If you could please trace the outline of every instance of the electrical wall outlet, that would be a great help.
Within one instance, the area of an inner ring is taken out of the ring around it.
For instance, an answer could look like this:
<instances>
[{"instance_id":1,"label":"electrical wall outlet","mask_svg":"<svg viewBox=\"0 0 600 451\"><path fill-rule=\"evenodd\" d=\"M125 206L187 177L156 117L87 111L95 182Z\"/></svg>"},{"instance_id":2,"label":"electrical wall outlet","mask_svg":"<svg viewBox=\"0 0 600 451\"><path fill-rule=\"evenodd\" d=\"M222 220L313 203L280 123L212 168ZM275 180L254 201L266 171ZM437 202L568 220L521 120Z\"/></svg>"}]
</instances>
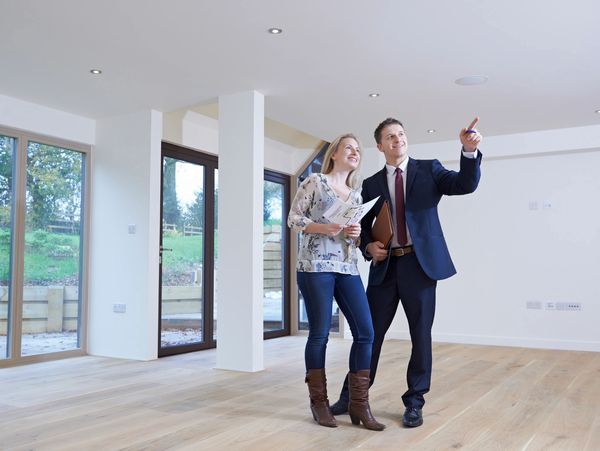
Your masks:
<instances>
[{"instance_id":1,"label":"electrical wall outlet","mask_svg":"<svg viewBox=\"0 0 600 451\"><path fill-rule=\"evenodd\" d=\"M126 311L126 304L122 303L117 303L113 304L113 312L116 313L125 313Z\"/></svg>"},{"instance_id":2,"label":"electrical wall outlet","mask_svg":"<svg viewBox=\"0 0 600 451\"><path fill-rule=\"evenodd\" d=\"M544 310L571 311L582 311L582 303L578 302L565 302L563 301L559 302L549 301L545 301L544 304Z\"/></svg>"},{"instance_id":3,"label":"electrical wall outlet","mask_svg":"<svg viewBox=\"0 0 600 451\"><path fill-rule=\"evenodd\" d=\"M577 311L581 311L582 309L582 304L578 302L557 302L556 305L556 309L558 310Z\"/></svg>"}]
</instances>

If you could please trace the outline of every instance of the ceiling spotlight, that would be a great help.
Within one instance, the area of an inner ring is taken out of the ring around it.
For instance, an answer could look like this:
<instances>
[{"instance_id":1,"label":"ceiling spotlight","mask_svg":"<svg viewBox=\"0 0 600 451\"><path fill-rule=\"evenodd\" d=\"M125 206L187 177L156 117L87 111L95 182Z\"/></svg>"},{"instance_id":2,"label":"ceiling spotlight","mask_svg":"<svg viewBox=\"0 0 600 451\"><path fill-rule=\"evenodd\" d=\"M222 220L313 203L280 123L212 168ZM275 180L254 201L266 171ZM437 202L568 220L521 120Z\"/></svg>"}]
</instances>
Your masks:
<instances>
[{"instance_id":1,"label":"ceiling spotlight","mask_svg":"<svg viewBox=\"0 0 600 451\"><path fill-rule=\"evenodd\" d=\"M381 95L378 93L371 93L370 92L369 97L374 98L378 97Z\"/></svg>"},{"instance_id":2,"label":"ceiling spotlight","mask_svg":"<svg viewBox=\"0 0 600 451\"><path fill-rule=\"evenodd\" d=\"M455 80L455 83L462 86L467 86L478 85L486 83L488 81L488 77L483 75L470 75L472 76L467 76L459 78L460 79Z\"/></svg>"},{"instance_id":3,"label":"ceiling spotlight","mask_svg":"<svg viewBox=\"0 0 600 451\"><path fill-rule=\"evenodd\" d=\"M269 28L267 31L271 34L280 34L284 31L280 28Z\"/></svg>"},{"instance_id":4,"label":"ceiling spotlight","mask_svg":"<svg viewBox=\"0 0 600 451\"><path fill-rule=\"evenodd\" d=\"M595 109L595 113L600 114L600 109L596 110Z\"/></svg>"},{"instance_id":5,"label":"ceiling spotlight","mask_svg":"<svg viewBox=\"0 0 600 451\"><path fill-rule=\"evenodd\" d=\"M101 74L102 72L102 70L98 69L92 69L91 68L90 73L97 75Z\"/></svg>"},{"instance_id":6,"label":"ceiling spotlight","mask_svg":"<svg viewBox=\"0 0 600 451\"><path fill-rule=\"evenodd\" d=\"M432 134L436 132L436 130L434 129L429 129L428 128L427 133Z\"/></svg>"}]
</instances>

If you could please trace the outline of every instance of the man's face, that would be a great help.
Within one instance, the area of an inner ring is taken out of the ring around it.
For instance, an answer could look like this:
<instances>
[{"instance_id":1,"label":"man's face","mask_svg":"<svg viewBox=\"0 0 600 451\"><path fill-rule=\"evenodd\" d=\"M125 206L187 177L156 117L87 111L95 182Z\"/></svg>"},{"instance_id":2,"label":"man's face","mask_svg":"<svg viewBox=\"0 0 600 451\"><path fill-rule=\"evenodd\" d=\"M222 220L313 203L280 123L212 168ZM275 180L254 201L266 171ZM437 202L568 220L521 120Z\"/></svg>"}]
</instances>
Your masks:
<instances>
[{"instance_id":1,"label":"man's face","mask_svg":"<svg viewBox=\"0 0 600 451\"><path fill-rule=\"evenodd\" d=\"M407 155L407 146L408 148L407 139L403 127L398 124L390 124L381 130L380 143L377 144L377 148L385 154L386 162L396 164L404 160Z\"/></svg>"}]
</instances>

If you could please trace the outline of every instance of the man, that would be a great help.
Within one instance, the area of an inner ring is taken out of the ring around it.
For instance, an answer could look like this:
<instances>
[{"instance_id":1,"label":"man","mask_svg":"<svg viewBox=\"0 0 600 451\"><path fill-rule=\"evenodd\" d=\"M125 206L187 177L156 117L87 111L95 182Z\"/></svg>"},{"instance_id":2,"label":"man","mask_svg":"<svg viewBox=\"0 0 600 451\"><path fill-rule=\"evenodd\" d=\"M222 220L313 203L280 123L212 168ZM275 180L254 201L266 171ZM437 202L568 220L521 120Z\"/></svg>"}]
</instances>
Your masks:
<instances>
[{"instance_id":1,"label":"man","mask_svg":"<svg viewBox=\"0 0 600 451\"><path fill-rule=\"evenodd\" d=\"M395 118L387 118L374 131L377 148L385 155L386 165L382 170L364 180L362 187L363 203L380 196L380 200L363 219L360 248L365 258L371 261L367 293L375 332L370 371L370 384L374 382L384 337L391 324L400 300L407 318L411 337L412 350L407 372L408 389L402 397L405 408L403 423L405 427L417 427L423 423L422 408L425 402L424 396L430 389L432 362L431 332L435 309L435 293L437 282L456 274L443 234L438 215L437 206L443 195L461 195L473 192L479 184L481 155L477 148L482 138L475 128L478 118L460 132L460 140L463 145L459 172L448 170L437 160L417 160L408 157L408 143L402 123ZM394 232L390 248L386 249L383 243L374 240L371 233L374 218L386 199L391 208ZM338 402L331 407L334 416L347 412L348 392L346 379Z\"/></svg>"}]
</instances>

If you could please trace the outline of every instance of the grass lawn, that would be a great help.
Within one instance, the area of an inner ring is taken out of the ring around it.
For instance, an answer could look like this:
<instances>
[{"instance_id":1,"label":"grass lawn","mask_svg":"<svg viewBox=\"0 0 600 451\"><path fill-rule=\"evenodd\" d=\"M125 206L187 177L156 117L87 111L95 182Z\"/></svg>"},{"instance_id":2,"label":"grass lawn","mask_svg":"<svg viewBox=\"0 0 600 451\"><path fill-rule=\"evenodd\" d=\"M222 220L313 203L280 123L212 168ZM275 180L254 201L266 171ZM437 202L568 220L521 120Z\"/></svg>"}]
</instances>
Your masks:
<instances>
[{"instance_id":1,"label":"grass lawn","mask_svg":"<svg viewBox=\"0 0 600 451\"><path fill-rule=\"evenodd\" d=\"M78 235L59 234L39 230L26 233L25 270L26 285L58 283L73 284L79 278L79 253L80 239ZM172 250L163 253L163 264L171 271L179 272L193 269L203 262L203 239L202 235L184 236L164 234L163 239L163 247ZM0 228L0 285L7 285L9 276L10 238L9 229ZM280 225L281 221L271 220L264 225ZM215 233L215 253L218 253L218 233Z\"/></svg>"},{"instance_id":2,"label":"grass lawn","mask_svg":"<svg viewBox=\"0 0 600 451\"><path fill-rule=\"evenodd\" d=\"M46 283L59 283L72 284L78 280L79 262L79 250L80 240L78 235L54 234L39 230L26 233L25 240L26 245L24 266L25 285L37 284L41 282ZM9 231L5 229L0 229L0 284L6 285L8 281L10 257L10 244Z\"/></svg>"},{"instance_id":3,"label":"grass lawn","mask_svg":"<svg viewBox=\"0 0 600 451\"><path fill-rule=\"evenodd\" d=\"M185 236L175 236L165 234L163 237L163 248L173 250L163 252L163 265L174 271L184 271L203 262L203 238L201 235Z\"/></svg>"}]
</instances>

